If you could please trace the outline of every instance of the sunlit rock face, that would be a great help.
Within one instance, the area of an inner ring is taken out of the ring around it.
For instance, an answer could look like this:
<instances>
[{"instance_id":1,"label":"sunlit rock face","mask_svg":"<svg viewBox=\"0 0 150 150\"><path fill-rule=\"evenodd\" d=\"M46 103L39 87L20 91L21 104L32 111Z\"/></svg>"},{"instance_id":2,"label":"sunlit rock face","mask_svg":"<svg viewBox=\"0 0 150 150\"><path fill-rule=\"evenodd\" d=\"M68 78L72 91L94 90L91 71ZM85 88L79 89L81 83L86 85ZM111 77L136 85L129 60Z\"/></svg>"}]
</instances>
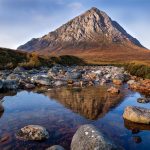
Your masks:
<instances>
[{"instance_id":1,"label":"sunlit rock face","mask_svg":"<svg viewBox=\"0 0 150 150\"><path fill-rule=\"evenodd\" d=\"M65 106L66 107L83 116L89 119L95 120L99 118L104 116L110 109L118 105L121 101L123 94L116 95L112 95L108 93L107 92L107 87L98 87L94 88L91 87L83 89L78 88L70 89L62 89L45 92L45 95L49 96L50 98L55 99Z\"/></svg>"},{"instance_id":2,"label":"sunlit rock face","mask_svg":"<svg viewBox=\"0 0 150 150\"><path fill-rule=\"evenodd\" d=\"M105 45L114 44L124 44L129 46L131 44L141 47L143 47L142 46L138 40L134 38L125 31L117 22L112 20L106 13L96 8L91 8L91 9L87 11L83 14L71 20L67 23L63 25L59 28L52 32L51 32L44 36L40 38L35 38L23 45L17 48L21 50L33 51L46 49L53 50L60 49L75 48L79 48L86 49L92 47L92 48L97 47L108 47Z\"/></svg>"}]
</instances>

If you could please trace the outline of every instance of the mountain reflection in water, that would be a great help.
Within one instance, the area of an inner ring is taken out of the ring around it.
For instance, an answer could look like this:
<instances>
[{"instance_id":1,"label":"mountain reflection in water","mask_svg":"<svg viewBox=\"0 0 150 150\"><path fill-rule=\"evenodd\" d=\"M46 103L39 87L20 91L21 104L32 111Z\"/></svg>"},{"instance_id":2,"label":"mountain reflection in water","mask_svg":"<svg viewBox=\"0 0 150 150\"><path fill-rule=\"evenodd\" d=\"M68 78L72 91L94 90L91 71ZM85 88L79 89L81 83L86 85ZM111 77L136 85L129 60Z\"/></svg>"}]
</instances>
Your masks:
<instances>
[{"instance_id":1,"label":"mountain reflection in water","mask_svg":"<svg viewBox=\"0 0 150 150\"><path fill-rule=\"evenodd\" d=\"M98 87L92 88L94 87L88 87L90 88L86 88L80 89L82 88L64 89L54 90L46 92L44 94L49 97L56 100L60 103L66 107L79 114L91 120L96 120L99 118L103 117L110 109L115 107L116 106L121 102L123 95L123 93L122 93L118 95L112 95L106 92L107 91L107 87Z\"/></svg>"}]
</instances>

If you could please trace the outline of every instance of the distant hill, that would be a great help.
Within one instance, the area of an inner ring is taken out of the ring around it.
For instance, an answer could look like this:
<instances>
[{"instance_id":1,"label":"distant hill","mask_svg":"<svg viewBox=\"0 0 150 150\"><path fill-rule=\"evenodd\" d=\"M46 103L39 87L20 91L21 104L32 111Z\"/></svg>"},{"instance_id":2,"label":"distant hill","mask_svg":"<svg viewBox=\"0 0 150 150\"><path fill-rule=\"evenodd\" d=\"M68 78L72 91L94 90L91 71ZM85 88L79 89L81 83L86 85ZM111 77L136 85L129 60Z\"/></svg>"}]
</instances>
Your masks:
<instances>
[{"instance_id":1,"label":"distant hill","mask_svg":"<svg viewBox=\"0 0 150 150\"><path fill-rule=\"evenodd\" d=\"M150 51L145 48L141 44L138 40L127 33L117 22L112 20L106 13L96 8L92 8L81 15L75 18L54 31L49 33L41 38L33 39L25 44L17 48L20 50L31 52L35 52L39 54L46 55L74 55L83 58L89 62L95 62L111 61L142 60L150 60Z\"/></svg>"}]
</instances>

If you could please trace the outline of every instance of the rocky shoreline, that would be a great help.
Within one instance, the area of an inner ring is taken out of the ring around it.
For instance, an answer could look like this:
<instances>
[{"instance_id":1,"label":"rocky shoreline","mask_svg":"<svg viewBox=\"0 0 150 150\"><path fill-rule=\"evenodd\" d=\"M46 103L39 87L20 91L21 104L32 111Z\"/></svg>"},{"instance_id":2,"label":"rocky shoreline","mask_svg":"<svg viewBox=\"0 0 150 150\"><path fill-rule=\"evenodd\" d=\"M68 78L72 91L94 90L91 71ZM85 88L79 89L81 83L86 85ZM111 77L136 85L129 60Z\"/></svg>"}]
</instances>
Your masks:
<instances>
[{"instance_id":1,"label":"rocky shoreline","mask_svg":"<svg viewBox=\"0 0 150 150\"><path fill-rule=\"evenodd\" d=\"M24 68L20 67L18 67L13 70L6 70L0 71L0 89L6 90L19 89L31 89L39 85L45 86L49 86L50 88L54 87L69 86L78 86L82 87L98 85L102 85L106 83L114 82L114 84L118 84L119 85L123 83L124 82L129 80L130 76L129 74L125 72L123 68L121 68L110 66L74 66L70 67L66 66L56 65L51 68L47 68L45 67L38 69L25 70Z\"/></svg>"}]
</instances>

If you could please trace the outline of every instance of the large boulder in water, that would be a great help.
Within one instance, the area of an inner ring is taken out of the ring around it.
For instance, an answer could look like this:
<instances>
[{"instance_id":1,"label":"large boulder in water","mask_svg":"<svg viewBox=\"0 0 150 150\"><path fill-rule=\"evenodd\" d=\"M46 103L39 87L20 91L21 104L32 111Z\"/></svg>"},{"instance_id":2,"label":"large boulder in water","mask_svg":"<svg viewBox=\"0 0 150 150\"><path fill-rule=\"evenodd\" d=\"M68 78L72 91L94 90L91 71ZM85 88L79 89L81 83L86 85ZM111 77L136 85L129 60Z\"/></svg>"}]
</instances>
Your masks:
<instances>
[{"instance_id":1,"label":"large boulder in water","mask_svg":"<svg viewBox=\"0 0 150 150\"><path fill-rule=\"evenodd\" d=\"M137 123L148 124L150 124L150 109L148 109L140 107L132 106L128 106L127 108L126 106L123 116L124 119Z\"/></svg>"},{"instance_id":2,"label":"large boulder in water","mask_svg":"<svg viewBox=\"0 0 150 150\"><path fill-rule=\"evenodd\" d=\"M71 150L114 150L119 149L118 147L111 142L100 132L92 125L84 125L82 126L78 129L73 137L71 144Z\"/></svg>"},{"instance_id":3,"label":"large boulder in water","mask_svg":"<svg viewBox=\"0 0 150 150\"><path fill-rule=\"evenodd\" d=\"M44 140L49 138L49 134L47 130L43 127L38 125L30 125L26 126L20 129L18 133L17 132L16 136L18 139L27 140L32 140L39 141Z\"/></svg>"}]
</instances>

